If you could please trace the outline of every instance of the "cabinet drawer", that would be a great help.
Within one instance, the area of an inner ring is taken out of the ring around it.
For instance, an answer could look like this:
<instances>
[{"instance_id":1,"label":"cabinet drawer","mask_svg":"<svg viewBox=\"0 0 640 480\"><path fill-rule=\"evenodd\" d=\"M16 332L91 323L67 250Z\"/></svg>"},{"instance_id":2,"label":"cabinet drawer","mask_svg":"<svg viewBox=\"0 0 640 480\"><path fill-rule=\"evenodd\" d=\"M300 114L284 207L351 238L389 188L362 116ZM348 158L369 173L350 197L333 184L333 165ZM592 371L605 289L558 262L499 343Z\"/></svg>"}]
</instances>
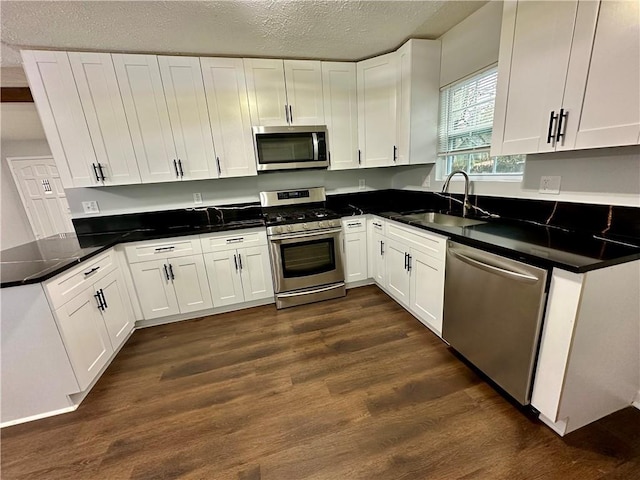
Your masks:
<instances>
[{"instance_id":1,"label":"cabinet drawer","mask_svg":"<svg viewBox=\"0 0 640 480\"><path fill-rule=\"evenodd\" d=\"M386 222L386 234L387 238L396 240L401 242L412 248L431 256L440 259L444 259L446 250L446 243L447 237L441 236L436 234L428 233L419 229L405 226L392 221Z\"/></svg>"},{"instance_id":2,"label":"cabinet drawer","mask_svg":"<svg viewBox=\"0 0 640 480\"><path fill-rule=\"evenodd\" d=\"M111 249L106 252L83 262L77 267L67 271L49 280L45 284L45 290L53 308L56 309L64 305L65 303L74 298L84 290L97 281L103 278L114 269L116 268L115 250Z\"/></svg>"},{"instance_id":3,"label":"cabinet drawer","mask_svg":"<svg viewBox=\"0 0 640 480\"><path fill-rule=\"evenodd\" d=\"M124 248L128 262L133 263L150 260L157 258L173 258L188 255L201 253L202 249L199 236L190 236L188 237L178 237L170 239L163 239L134 243L125 246Z\"/></svg>"},{"instance_id":4,"label":"cabinet drawer","mask_svg":"<svg viewBox=\"0 0 640 480\"><path fill-rule=\"evenodd\" d=\"M266 229L262 228L253 229L239 230L231 232L224 232L208 234L204 234L200 236L203 253L222 251L232 249L259 246L267 244L267 240Z\"/></svg>"},{"instance_id":5,"label":"cabinet drawer","mask_svg":"<svg viewBox=\"0 0 640 480\"><path fill-rule=\"evenodd\" d=\"M355 233L366 232L366 217L347 217L342 219L342 223L343 229L345 234L351 233Z\"/></svg>"}]
</instances>

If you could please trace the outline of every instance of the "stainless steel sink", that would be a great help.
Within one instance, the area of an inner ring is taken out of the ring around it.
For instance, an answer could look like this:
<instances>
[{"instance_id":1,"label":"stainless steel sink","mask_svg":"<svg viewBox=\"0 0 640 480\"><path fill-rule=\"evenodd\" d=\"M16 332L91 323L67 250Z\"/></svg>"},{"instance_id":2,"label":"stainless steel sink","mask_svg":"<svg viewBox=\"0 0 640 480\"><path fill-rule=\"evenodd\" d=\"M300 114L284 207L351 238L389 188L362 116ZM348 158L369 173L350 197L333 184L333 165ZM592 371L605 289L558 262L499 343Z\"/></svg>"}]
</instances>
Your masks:
<instances>
[{"instance_id":1,"label":"stainless steel sink","mask_svg":"<svg viewBox=\"0 0 640 480\"><path fill-rule=\"evenodd\" d=\"M425 212L427 213L422 213L406 215L402 217L411 221L421 223L430 223L444 226L463 227L487 223L484 221L466 218L433 212Z\"/></svg>"}]
</instances>

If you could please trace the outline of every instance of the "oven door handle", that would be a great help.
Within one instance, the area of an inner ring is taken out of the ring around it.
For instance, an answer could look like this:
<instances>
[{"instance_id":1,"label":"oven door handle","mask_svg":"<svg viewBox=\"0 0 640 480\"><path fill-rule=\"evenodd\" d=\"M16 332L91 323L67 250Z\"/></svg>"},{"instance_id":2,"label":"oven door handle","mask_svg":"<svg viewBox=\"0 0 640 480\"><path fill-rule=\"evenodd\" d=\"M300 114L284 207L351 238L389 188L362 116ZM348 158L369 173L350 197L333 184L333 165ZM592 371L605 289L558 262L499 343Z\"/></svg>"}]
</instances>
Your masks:
<instances>
[{"instance_id":1,"label":"oven door handle","mask_svg":"<svg viewBox=\"0 0 640 480\"><path fill-rule=\"evenodd\" d=\"M343 228L339 227L337 228L329 229L310 232L304 232L285 234L276 235L272 235L269 237L271 241L294 239L314 237L332 235L341 232Z\"/></svg>"},{"instance_id":2,"label":"oven door handle","mask_svg":"<svg viewBox=\"0 0 640 480\"><path fill-rule=\"evenodd\" d=\"M281 298L294 297L319 293L339 288L343 287L344 283L340 283L322 287L315 289L300 291L284 293L277 293L277 297Z\"/></svg>"}]
</instances>

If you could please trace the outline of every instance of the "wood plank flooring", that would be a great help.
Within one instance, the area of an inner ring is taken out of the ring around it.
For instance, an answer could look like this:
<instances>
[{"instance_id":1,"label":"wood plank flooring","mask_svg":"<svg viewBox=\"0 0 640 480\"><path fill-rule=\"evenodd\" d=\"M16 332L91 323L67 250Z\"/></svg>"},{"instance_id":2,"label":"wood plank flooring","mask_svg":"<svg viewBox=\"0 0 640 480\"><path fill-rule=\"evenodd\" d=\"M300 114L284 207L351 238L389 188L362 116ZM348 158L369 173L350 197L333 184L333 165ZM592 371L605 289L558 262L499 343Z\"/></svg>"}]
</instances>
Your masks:
<instances>
[{"instance_id":1,"label":"wood plank flooring","mask_svg":"<svg viewBox=\"0 0 640 480\"><path fill-rule=\"evenodd\" d=\"M640 411L629 408L562 438L531 417L522 413L461 362L440 340L380 290L372 286L350 290L346 298L278 311L272 305L137 331L76 412L4 429L1 433L2 479L174 479L294 480L303 479L636 479L640 478Z\"/></svg>"}]
</instances>

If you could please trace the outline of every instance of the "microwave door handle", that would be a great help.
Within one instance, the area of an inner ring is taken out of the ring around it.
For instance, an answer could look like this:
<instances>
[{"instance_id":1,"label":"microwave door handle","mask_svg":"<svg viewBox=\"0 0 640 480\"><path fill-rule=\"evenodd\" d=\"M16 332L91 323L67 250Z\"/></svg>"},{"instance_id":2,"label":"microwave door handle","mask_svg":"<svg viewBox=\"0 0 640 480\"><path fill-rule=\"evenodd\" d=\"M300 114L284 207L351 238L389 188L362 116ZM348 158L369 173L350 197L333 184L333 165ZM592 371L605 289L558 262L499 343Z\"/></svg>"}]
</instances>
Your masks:
<instances>
[{"instance_id":1,"label":"microwave door handle","mask_svg":"<svg viewBox=\"0 0 640 480\"><path fill-rule=\"evenodd\" d=\"M313 159L314 161L318 161L319 155L319 148L318 137L316 132L312 132L313 152Z\"/></svg>"}]
</instances>

